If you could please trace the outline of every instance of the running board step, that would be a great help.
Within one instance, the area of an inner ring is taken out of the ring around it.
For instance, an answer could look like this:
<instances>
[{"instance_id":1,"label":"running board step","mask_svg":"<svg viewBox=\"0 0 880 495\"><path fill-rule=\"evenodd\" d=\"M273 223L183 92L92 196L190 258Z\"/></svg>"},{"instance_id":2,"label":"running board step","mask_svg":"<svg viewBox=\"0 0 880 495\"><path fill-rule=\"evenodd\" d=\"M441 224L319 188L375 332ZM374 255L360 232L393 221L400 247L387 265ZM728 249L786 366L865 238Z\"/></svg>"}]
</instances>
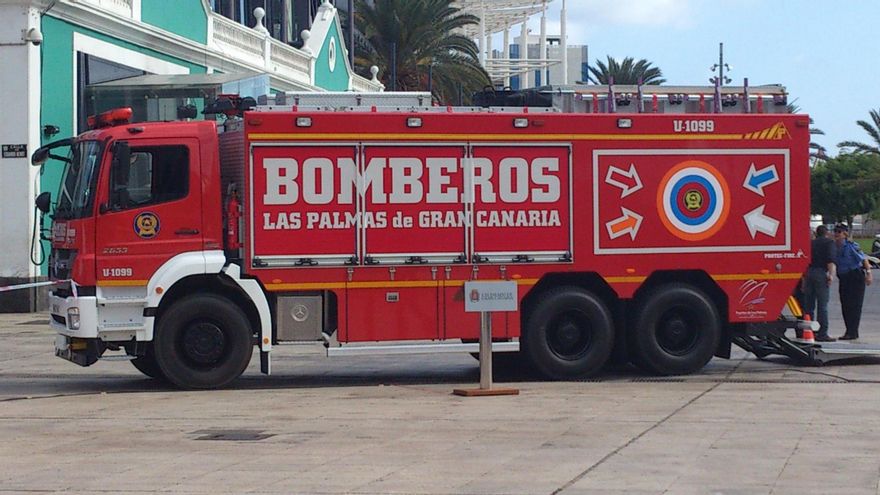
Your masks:
<instances>
[{"instance_id":1,"label":"running board step","mask_svg":"<svg viewBox=\"0 0 880 495\"><path fill-rule=\"evenodd\" d=\"M147 302L147 298L131 298L113 297L108 298L97 298L97 304L102 305L131 305L146 306Z\"/></svg>"},{"instance_id":2,"label":"running board step","mask_svg":"<svg viewBox=\"0 0 880 495\"><path fill-rule=\"evenodd\" d=\"M857 344L849 343L823 343L811 349L814 359L822 363L839 360L869 357L880 357L880 346L876 345Z\"/></svg>"},{"instance_id":3,"label":"running board step","mask_svg":"<svg viewBox=\"0 0 880 495\"><path fill-rule=\"evenodd\" d=\"M431 344L403 344L370 346L358 345L351 345L340 347L330 347L326 348L328 357L342 356L385 355L422 354L453 353L479 353L479 343L433 343ZM519 342L493 342L492 347L492 352L517 352L521 349Z\"/></svg>"},{"instance_id":4,"label":"running board step","mask_svg":"<svg viewBox=\"0 0 880 495\"><path fill-rule=\"evenodd\" d=\"M745 331L734 332L732 336L732 342L761 358L775 354L786 356L803 365L817 366L833 361L857 358L872 357L880 357L880 346L859 344L846 342L826 343L803 342L798 339L788 338L785 334L786 330L804 329L805 324L812 323L799 320L781 319L771 322L750 324L745 327Z\"/></svg>"}]
</instances>

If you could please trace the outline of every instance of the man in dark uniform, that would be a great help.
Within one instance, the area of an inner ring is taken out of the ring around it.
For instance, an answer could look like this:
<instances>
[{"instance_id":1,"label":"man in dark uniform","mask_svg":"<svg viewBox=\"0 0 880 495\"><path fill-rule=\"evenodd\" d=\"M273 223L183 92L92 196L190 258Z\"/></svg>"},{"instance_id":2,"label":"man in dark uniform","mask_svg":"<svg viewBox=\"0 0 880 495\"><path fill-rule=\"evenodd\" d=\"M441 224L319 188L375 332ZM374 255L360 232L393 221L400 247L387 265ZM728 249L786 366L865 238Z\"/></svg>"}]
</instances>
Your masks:
<instances>
[{"instance_id":1,"label":"man in dark uniform","mask_svg":"<svg viewBox=\"0 0 880 495\"><path fill-rule=\"evenodd\" d=\"M815 340L822 342L832 342L837 340L830 336L828 322L828 307L830 292L830 287L835 274L835 243L828 235L827 226L821 225L816 228L816 236L811 245L812 255L811 262L803 279L804 303L804 311L818 321L820 328Z\"/></svg>"},{"instance_id":2,"label":"man in dark uniform","mask_svg":"<svg viewBox=\"0 0 880 495\"><path fill-rule=\"evenodd\" d=\"M869 262L856 244L849 239L848 227L844 224L837 224L834 229L834 234L837 251L835 261L839 282L839 292L846 331L840 340L854 340L859 338L859 329L865 286L872 284L872 277Z\"/></svg>"}]
</instances>

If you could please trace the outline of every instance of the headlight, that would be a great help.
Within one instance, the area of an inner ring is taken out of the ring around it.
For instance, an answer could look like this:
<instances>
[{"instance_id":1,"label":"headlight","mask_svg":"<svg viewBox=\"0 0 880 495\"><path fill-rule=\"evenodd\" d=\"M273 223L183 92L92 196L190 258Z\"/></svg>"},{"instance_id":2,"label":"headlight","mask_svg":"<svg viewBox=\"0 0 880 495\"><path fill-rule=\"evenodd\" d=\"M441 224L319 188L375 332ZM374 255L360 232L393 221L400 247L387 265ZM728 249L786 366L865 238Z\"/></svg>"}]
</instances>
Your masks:
<instances>
[{"instance_id":1,"label":"headlight","mask_svg":"<svg viewBox=\"0 0 880 495\"><path fill-rule=\"evenodd\" d=\"M67 314L67 325L70 330L79 330L80 326L80 315L79 308L75 307L68 309Z\"/></svg>"}]
</instances>

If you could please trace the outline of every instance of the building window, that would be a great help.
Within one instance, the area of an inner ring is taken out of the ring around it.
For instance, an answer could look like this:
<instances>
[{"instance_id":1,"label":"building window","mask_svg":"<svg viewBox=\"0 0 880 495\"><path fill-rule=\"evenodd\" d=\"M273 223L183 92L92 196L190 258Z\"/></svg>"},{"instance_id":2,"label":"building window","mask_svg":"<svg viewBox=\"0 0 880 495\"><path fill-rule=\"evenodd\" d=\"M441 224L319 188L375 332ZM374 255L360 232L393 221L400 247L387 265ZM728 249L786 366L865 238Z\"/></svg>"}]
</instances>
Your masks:
<instances>
[{"instance_id":1,"label":"building window","mask_svg":"<svg viewBox=\"0 0 880 495\"><path fill-rule=\"evenodd\" d=\"M102 99L99 103L90 93L87 88L91 85L148 74L146 71L137 69L81 52L77 52L77 97L78 101L77 112L78 133L88 128L87 117L114 108L130 106L134 109L133 121L140 121L147 120L145 113L139 115L138 112L145 112L144 107L127 97L111 98Z\"/></svg>"}]
</instances>

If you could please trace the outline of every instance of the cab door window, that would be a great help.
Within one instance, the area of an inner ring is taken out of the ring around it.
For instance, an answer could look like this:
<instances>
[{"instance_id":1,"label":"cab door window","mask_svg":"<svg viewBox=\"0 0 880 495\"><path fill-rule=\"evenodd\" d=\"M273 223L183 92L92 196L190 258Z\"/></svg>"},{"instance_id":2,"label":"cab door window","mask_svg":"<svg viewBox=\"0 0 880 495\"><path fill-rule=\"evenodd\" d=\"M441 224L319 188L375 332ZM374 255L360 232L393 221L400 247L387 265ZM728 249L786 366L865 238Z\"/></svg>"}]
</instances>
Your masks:
<instances>
[{"instance_id":1,"label":"cab door window","mask_svg":"<svg viewBox=\"0 0 880 495\"><path fill-rule=\"evenodd\" d=\"M167 146L132 147L128 163L116 163L111 174L111 205L113 210L122 210L147 206L181 199L187 196L189 189L189 170L190 164L188 147L180 145L171 145Z\"/></svg>"}]
</instances>

